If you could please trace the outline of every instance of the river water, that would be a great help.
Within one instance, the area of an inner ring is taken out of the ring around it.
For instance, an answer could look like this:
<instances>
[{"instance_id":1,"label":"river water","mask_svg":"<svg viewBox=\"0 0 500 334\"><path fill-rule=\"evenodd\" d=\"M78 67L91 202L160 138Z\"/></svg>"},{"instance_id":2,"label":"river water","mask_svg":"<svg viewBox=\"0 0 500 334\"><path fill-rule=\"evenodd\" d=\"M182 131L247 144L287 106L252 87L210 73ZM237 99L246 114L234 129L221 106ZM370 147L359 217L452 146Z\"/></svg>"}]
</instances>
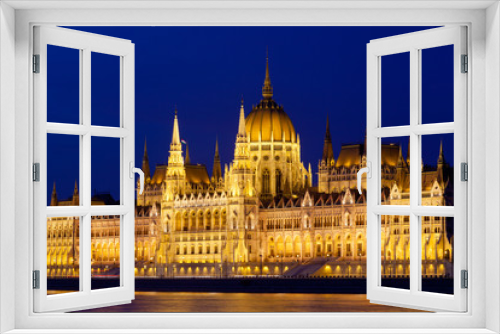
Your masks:
<instances>
[{"instance_id":1,"label":"river water","mask_svg":"<svg viewBox=\"0 0 500 334\"><path fill-rule=\"evenodd\" d=\"M135 293L135 300L130 304L95 309L83 312L214 312L419 312L415 310L372 304L367 300L365 294L318 294L296 293L218 293L196 292L140 292Z\"/></svg>"}]
</instances>

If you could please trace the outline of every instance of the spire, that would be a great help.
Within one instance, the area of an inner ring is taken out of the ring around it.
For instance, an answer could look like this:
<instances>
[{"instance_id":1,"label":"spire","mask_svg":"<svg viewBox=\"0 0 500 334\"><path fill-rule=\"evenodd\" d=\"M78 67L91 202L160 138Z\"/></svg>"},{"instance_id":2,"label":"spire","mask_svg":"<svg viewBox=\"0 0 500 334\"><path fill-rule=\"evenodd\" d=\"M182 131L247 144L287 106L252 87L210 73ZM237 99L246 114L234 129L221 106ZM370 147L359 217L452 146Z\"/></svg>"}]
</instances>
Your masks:
<instances>
[{"instance_id":1,"label":"spire","mask_svg":"<svg viewBox=\"0 0 500 334\"><path fill-rule=\"evenodd\" d=\"M215 148L214 161L213 165L212 176L215 182L218 182L219 180L222 176L221 169L221 165L219 153L218 143L218 139L216 138Z\"/></svg>"},{"instance_id":2,"label":"spire","mask_svg":"<svg viewBox=\"0 0 500 334\"><path fill-rule=\"evenodd\" d=\"M444 166L445 163L443 151L443 144L441 140L440 146L440 150L437 165L437 181L442 185L440 186L444 186L443 183L445 179Z\"/></svg>"},{"instance_id":3,"label":"spire","mask_svg":"<svg viewBox=\"0 0 500 334\"><path fill-rule=\"evenodd\" d=\"M170 146L168 161L168 167L166 172L168 176L176 176L183 175L182 169L184 166L184 158L182 152L182 146L180 138L179 123L178 121L177 108L175 108L175 115L172 134L172 140ZM177 168L179 170L173 170Z\"/></svg>"},{"instance_id":4,"label":"spire","mask_svg":"<svg viewBox=\"0 0 500 334\"><path fill-rule=\"evenodd\" d=\"M180 140L179 127L177 113L177 107L175 110L174 126L173 129L172 140L171 145L180 145Z\"/></svg>"},{"instance_id":5,"label":"spire","mask_svg":"<svg viewBox=\"0 0 500 334\"><path fill-rule=\"evenodd\" d=\"M271 99L273 95L273 90L270 79L269 70L269 64L268 49L266 52L266 73L264 83L262 90L262 92L264 99Z\"/></svg>"},{"instance_id":6,"label":"spire","mask_svg":"<svg viewBox=\"0 0 500 334\"><path fill-rule=\"evenodd\" d=\"M246 138L245 121L244 102L242 97L240 109L239 123L238 130L238 138Z\"/></svg>"},{"instance_id":7,"label":"spire","mask_svg":"<svg viewBox=\"0 0 500 334\"><path fill-rule=\"evenodd\" d=\"M79 195L78 186L77 180L75 180L75 183L73 197L73 205L77 206L80 205Z\"/></svg>"},{"instance_id":8,"label":"spire","mask_svg":"<svg viewBox=\"0 0 500 334\"><path fill-rule=\"evenodd\" d=\"M187 143L185 144L186 148L185 163L185 165L190 165L189 147Z\"/></svg>"},{"instance_id":9,"label":"spire","mask_svg":"<svg viewBox=\"0 0 500 334\"><path fill-rule=\"evenodd\" d=\"M308 169L309 178L308 180L309 184L307 185L310 187L312 187L312 170L311 165L309 162Z\"/></svg>"},{"instance_id":10,"label":"spire","mask_svg":"<svg viewBox=\"0 0 500 334\"><path fill-rule=\"evenodd\" d=\"M51 197L51 201L50 206L57 206L58 204L57 194L56 189L56 184L54 181L53 185L53 189Z\"/></svg>"},{"instance_id":11,"label":"spire","mask_svg":"<svg viewBox=\"0 0 500 334\"><path fill-rule=\"evenodd\" d=\"M399 153L398 157L397 166L399 168L403 167L403 157L402 150L402 146L400 143L399 148Z\"/></svg>"},{"instance_id":12,"label":"spire","mask_svg":"<svg viewBox=\"0 0 500 334\"><path fill-rule=\"evenodd\" d=\"M330 133L329 118L327 114L326 125L326 131L325 135L323 153L322 160L328 165L334 159L332 146L331 135Z\"/></svg>"},{"instance_id":13,"label":"spire","mask_svg":"<svg viewBox=\"0 0 500 334\"><path fill-rule=\"evenodd\" d=\"M146 179L150 178L150 168L148 155L147 148L147 141L145 137L144 152L144 154L142 164L142 171L144 172L145 176Z\"/></svg>"},{"instance_id":14,"label":"spire","mask_svg":"<svg viewBox=\"0 0 500 334\"><path fill-rule=\"evenodd\" d=\"M440 149L438 159L438 165L443 165L445 163L443 151L443 143L441 139L440 145Z\"/></svg>"}]
</instances>

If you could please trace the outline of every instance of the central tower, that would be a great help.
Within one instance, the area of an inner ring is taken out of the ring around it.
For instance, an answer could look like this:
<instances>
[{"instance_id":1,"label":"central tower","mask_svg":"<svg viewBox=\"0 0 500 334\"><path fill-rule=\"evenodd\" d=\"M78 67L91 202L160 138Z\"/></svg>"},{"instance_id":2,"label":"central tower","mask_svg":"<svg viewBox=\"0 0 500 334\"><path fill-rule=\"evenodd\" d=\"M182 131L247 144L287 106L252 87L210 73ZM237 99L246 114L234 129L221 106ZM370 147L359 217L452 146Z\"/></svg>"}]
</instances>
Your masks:
<instances>
[{"instance_id":1,"label":"central tower","mask_svg":"<svg viewBox=\"0 0 500 334\"><path fill-rule=\"evenodd\" d=\"M292 196L300 193L311 184L311 173L305 169L301 161L300 146L300 139L291 120L282 106L273 100L273 88L271 83L269 67L269 58L266 56L266 66L264 83L262 87L262 100L255 106L245 119L245 131L248 139L250 167L254 175L253 185L261 199L269 199L281 195Z\"/></svg>"}]
</instances>

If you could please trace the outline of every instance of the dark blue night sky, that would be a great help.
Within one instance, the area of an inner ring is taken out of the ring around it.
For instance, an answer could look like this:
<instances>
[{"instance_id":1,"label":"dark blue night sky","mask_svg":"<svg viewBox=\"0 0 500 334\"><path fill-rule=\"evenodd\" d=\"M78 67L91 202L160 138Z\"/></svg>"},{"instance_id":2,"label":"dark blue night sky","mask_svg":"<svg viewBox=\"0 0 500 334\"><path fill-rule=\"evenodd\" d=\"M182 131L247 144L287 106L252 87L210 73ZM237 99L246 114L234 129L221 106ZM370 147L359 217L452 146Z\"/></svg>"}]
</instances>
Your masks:
<instances>
[{"instance_id":1,"label":"dark blue night sky","mask_svg":"<svg viewBox=\"0 0 500 334\"><path fill-rule=\"evenodd\" d=\"M175 106L178 110L181 138L188 141L192 163L205 163L211 175L215 141L218 136L222 164L232 161L241 98L243 95L246 115L259 102L265 71L266 48L269 48L270 71L275 101L283 105L301 138L302 158L306 167L310 162L315 173L322 154L326 115L329 114L334 153L337 158L342 143L358 143L364 140L366 125L366 44L373 39L427 29L429 27L77 27L71 28L130 40L135 43L136 61L135 67L136 129L136 165L140 167L142 161L144 140L147 136L149 156L152 172L156 164L167 163ZM450 59L452 47L434 49L423 52L423 123L453 121L453 74ZM78 71L78 54L55 48L49 52L49 73L48 121L78 122ZM383 125L407 125L409 105L409 68L407 55L402 54L383 58L383 109L387 116L382 119ZM118 61L111 56L95 54L92 59L92 91L93 125L117 125ZM49 199L53 181L57 181L59 199L71 197L75 181L78 177L78 155L70 152L79 145L77 139L49 139L48 193ZM119 198L118 179L118 153L115 144L102 139L91 146L97 150L92 156L92 188L99 192L111 192L115 198ZM444 135L424 141L424 163L436 164L440 140L444 140L445 157L452 163L453 141Z\"/></svg>"}]
</instances>

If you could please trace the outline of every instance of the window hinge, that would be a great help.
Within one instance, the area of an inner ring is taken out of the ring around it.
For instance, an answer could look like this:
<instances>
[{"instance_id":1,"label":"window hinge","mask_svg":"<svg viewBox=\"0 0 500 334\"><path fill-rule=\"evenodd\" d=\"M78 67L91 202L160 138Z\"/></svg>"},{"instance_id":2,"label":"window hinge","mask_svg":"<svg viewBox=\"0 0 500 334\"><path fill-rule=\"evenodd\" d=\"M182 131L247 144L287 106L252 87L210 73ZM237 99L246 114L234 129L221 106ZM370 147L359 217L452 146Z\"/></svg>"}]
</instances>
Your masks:
<instances>
[{"instance_id":1,"label":"window hinge","mask_svg":"<svg viewBox=\"0 0 500 334\"><path fill-rule=\"evenodd\" d=\"M461 270L461 288L463 289L467 289L468 287L468 271L466 270Z\"/></svg>"},{"instance_id":2,"label":"window hinge","mask_svg":"<svg viewBox=\"0 0 500 334\"><path fill-rule=\"evenodd\" d=\"M468 181L468 164L466 163L461 163L461 181Z\"/></svg>"},{"instance_id":3,"label":"window hinge","mask_svg":"<svg viewBox=\"0 0 500 334\"><path fill-rule=\"evenodd\" d=\"M33 57L33 73L40 73L40 55L38 54L34 54Z\"/></svg>"},{"instance_id":4,"label":"window hinge","mask_svg":"<svg viewBox=\"0 0 500 334\"><path fill-rule=\"evenodd\" d=\"M468 55L462 54L461 57L461 73L468 73Z\"/></svg>"},{"instance_id":5,"label":"window hinge","mask_svg":"<svg viewBox=\"0 0 500 334\"><path fill-rule=\"evenodd\" d=\"M33 181L38 182L40 181L40 163L34 163L33 166Z\"/></svg>"},{"instance_id":6,"label":"window hinge","mask_svg":"<svg viewBox=\"0 0 500 334\"><path fill-rule=\"evenodd\" d=\"M40 289L40 271L38 270L34 270L33 273L33 286L32 284L33 289Z\"/></svg>"}]
</instances>

